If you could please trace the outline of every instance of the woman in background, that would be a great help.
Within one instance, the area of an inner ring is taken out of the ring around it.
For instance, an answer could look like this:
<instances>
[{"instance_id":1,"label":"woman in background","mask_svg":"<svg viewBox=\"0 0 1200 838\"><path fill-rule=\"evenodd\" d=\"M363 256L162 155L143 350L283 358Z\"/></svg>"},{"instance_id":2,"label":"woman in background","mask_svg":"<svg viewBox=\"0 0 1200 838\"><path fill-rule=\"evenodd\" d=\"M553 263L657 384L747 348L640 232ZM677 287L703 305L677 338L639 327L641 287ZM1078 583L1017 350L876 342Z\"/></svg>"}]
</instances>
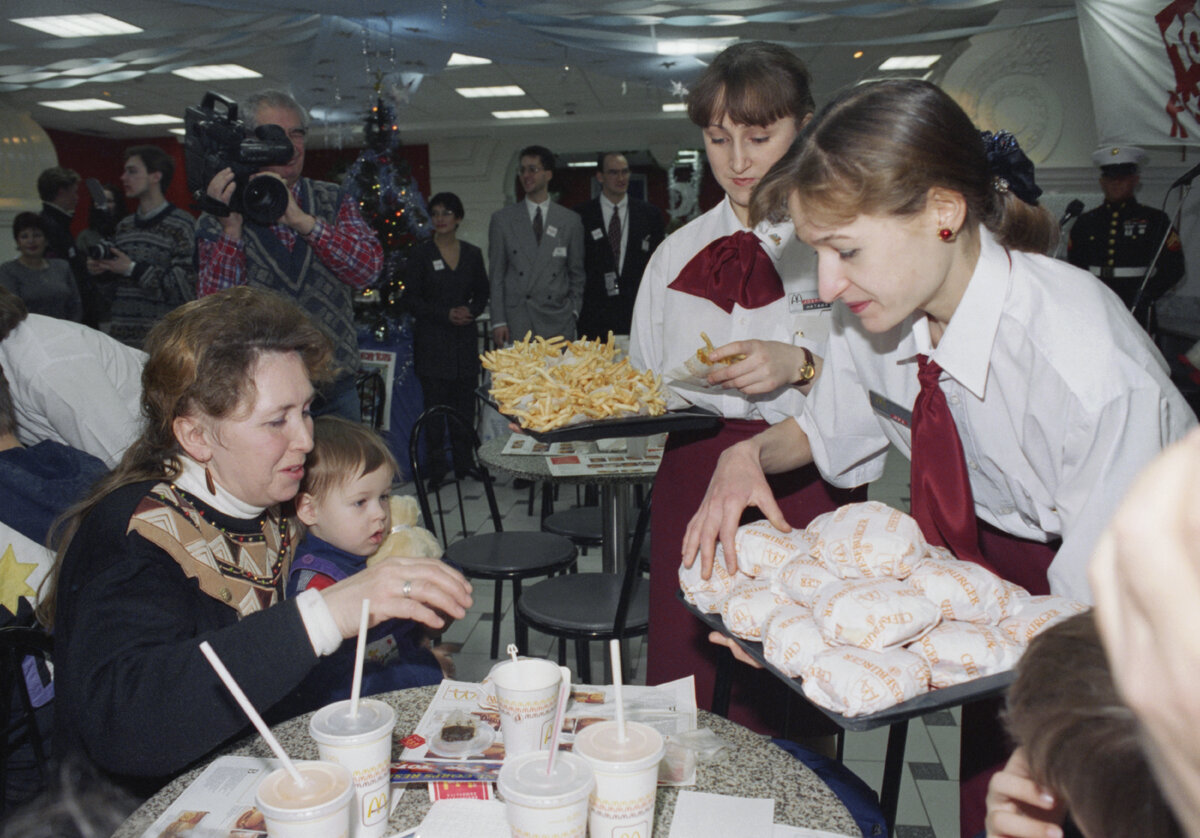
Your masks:
<instances>
[{"instance_id":1,"label":"woman in background","mask_svg":"<svg viewBox=\"0 0 1200 838\"><path fill-rule=\"evenodd\" d=\"M430 214L435 232L432 240L415 247L409 258L404 301L414 316L414 366L422 386L426 407L446 404L464 416L470 426L474 426L475 396L480 367L478 337L475 319L486 307L489 296L488 280L481 249L458 239L455 233L464 216L462 201L455 194L443 191L430 199ZM431 488L440 484L450 470L445 453L443 424L435 421L427 426L427 471ZM474 456L466 441L460 441L453 453L453 472L459 479L467 473Z\"/></svg>"},{"instance_id":2,"label":"woman in background","mask_svg":"<svg viewBox=\"0 0 1200 838\"><path fill-rule=\"evenodd\" d=\"M21 212L14 218L12 230L19 254L18 258L0 265L0 284L21 298L29 312L79 322L82 316L82 305L79 291L67 261L46 258L47 233L45 223L39 215L31 212Z\"/></svg>"}]
</instances>

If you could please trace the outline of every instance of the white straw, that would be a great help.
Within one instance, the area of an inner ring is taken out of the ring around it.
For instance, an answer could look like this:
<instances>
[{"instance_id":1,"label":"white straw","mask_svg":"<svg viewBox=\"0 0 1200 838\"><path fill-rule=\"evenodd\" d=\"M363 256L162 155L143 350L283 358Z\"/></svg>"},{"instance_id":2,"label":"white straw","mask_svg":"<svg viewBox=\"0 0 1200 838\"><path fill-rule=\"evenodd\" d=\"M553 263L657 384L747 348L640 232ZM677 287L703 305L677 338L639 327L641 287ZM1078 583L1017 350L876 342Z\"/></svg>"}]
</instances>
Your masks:
<instances>
[{"instance_id":1,"label":"white straw","mask_svg":"<svg viewBox=\"0 0 1200 838\"><path fill-rule=\"evenodd\" d=\"M238 684L206 640L199 644L200 649L225 685L254 725L260 734L291 776L298 787L305 787L305 780L264 721L248 699Z\"/></svg>"},{"instance_id":2,"label":"white straw","mask_svg":"<svg viewBox=\"0 0 1200 838\"><path fill-rule=\"evenodd\" d=\"M350 713L350 718L356 718L359 705L367 633L369 618L369 598L363 598L359 630L357 641L355 663L352 686Z\"/></svg>"},{"instance_id":3,"label":"white straw","mask_svg":"<svg viewBox=\"0 0 1200 838\"><path fill-rule=\"evenodd\" d=\"M620 642L613 638L610 642L610 653L614 692L617 726L618 724L618 742L625 743L627 736L623 699Z\"/></svg>"},{"instance_id":4,"label":"white straw","mask_svg":"<svg viewBox=\"0 0 1200 838\"><path fill-rule=\"evenodd\" d=\"M515 664L518 660L518 647L514 644L509 643L506 648L506 652L511 658Z\"/></svg>"},{"instance_id":5,"label":"white straw","mask_svg":"<svg viewBox=\"0 0 1200 838\"><path fill-rule=\"evenodd\" d=\"M558 742L560 735L566 707L569 701L571 682L571 673L567 667L559 667L561 675L559 694L551 737L549 745L549 754L547 762L547 775L551 775L558 750Z\"/></svg>"}]
</instances>

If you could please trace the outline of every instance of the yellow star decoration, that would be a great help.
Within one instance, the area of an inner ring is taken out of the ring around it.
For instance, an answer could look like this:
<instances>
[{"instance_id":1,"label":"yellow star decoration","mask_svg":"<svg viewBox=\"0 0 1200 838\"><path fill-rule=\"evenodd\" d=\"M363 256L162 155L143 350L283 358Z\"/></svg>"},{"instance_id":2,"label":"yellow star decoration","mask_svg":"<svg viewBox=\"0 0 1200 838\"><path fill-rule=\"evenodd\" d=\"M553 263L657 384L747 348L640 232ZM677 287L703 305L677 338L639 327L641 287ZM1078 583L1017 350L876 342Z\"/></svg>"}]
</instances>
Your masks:
<instances>
[{"instance_id":1,"label":"yellow star decoration","mask_svg":"<svg viewBox=\"0 0 1200 838\"><path fill-rule=\"evenodd\" d=\"M35 563L23 563L18 561L11 542L0 556L0 605L9 610L12 614L16 614L19 607L21 597L25 596L33 599L37 592L26 583L30 575L39 565Z\"/></svg>"}]
</instances>

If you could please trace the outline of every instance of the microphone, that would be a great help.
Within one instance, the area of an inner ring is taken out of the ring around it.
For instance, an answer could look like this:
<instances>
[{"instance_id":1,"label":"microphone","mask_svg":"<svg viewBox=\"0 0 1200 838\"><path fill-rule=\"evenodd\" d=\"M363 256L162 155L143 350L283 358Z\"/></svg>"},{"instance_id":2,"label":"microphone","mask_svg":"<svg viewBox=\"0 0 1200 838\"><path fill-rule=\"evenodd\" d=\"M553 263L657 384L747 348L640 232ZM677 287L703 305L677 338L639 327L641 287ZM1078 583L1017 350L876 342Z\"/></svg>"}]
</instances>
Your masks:
<instances>
[{"instance_id":1,"label":"microphone","mask_svg":"<svg viewBox=\"0 0 1200 838\"><path fill-rule=\"evenodd\" d=\"M1073 199L1067 206L1059 222L1060 228L1064 226L1071 220L1080 216L1084 209L1084 204L1082 200L1078 199Z\"/></svg>"},{"instance_id":2,"label":"microphone","mask_svg":"<svg viewBox=\"0 0 1200 838\"><path fill-rule=\"evenodd\" d=\"M1198 164L1191 169L1172 183L1168 190L1181 186L1189 186L1196 177L1200 175L1200 164Z\"/></svg>"}]
</instances>

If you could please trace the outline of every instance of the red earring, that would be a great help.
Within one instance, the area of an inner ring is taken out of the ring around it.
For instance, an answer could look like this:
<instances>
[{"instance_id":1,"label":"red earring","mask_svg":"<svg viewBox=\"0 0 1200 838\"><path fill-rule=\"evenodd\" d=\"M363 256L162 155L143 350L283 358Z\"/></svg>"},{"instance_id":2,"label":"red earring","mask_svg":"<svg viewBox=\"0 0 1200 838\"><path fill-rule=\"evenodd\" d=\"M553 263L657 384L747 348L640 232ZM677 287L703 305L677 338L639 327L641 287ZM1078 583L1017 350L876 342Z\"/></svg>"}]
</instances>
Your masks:
<instances>
[{"instance_id":1,"label":"red earring","mask_svg":"<svg viewBox=\"0 0 1200 838\"><path fill-rule=\"evenodd\" d=\"M944 227L939 229L938 234L939 238L944 242L950 242L954 240L955 234L950 228Z\"/></svg>"}]
</instances>

